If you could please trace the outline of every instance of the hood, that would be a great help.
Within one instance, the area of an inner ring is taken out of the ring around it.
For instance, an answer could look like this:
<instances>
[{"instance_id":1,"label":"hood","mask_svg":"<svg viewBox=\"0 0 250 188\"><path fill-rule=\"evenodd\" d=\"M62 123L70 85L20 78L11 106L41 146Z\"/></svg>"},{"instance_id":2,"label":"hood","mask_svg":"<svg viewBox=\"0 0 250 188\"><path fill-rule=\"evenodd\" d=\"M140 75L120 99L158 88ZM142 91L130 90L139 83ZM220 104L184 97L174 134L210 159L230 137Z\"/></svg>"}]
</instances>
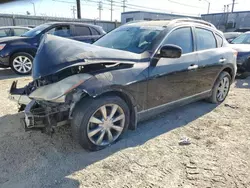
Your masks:
<instances>
[{"instance_id":1,"label":"hood","mask_svg":"<svg viewBox=\"0 0 250 188\"><path fill-rule=\"evenodd\" d=\"M238 52L250 52L250 44L230 44L230 48L231 47Z\"/></svg>"},{"instance_id":2,"label":"hood","mask_svg":"<svg viewBox=\"0 0 250 188\"><path fill-rule=\"evenodd\" d=\"M91 64L100 63L123 63L132 64L141 60L142 55L124 51L107 48L97 46L64 38L51 35L45 35L41 42L34 60L33 65L33 69L32 73L33 79L36 79L53 74L71 66L75 66Z\"/></svg>"},{"instance_id":3,"label":"hood","mask_svg":"<svg viewBox=\"0 0 250 188\"><path fill-rule=\"evenodd\" d=\"M10 42L13 41L22 40L26 38L28 37L26 37L13 36L11 37L6 37L0 38L0 43Z\"/></svg>"}]
</instances>

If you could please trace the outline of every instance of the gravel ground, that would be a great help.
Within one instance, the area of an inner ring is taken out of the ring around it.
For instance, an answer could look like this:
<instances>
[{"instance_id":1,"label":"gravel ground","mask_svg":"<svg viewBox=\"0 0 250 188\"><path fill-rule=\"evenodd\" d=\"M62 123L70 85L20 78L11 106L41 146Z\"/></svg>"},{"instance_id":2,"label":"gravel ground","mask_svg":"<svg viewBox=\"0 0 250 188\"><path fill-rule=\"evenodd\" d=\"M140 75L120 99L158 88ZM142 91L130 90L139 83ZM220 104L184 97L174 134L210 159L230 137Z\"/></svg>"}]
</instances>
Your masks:
<instances>
[{"instance_id":1,"label":"gravel ground","mask_svg":"<svg viewBox=\"0 0 250 188\"><path fill-rule=\"evenodd\" d=\"M203 102L199 102L173 110L154 119L140 124L136 131L128 131L124 138L112 146L101 151L89 153L85 151L76 143L72 140L69 127L61 127L52 137L38 132L24 132L19 119L24 115L17 112L17 108L15 103L7 99L9 86L16 76L12 74L10 70L0 70L0 81L1 85L0 102L1 109L0 114L0 187L20 188L25 187L100 187L104 188L109 187L137 188L144 187L165 187L172 188L179 187L190 188L196 187L203 188L207 187L244 188L250 187L250 119L249 115L250 109L250 79L236 81L231 90L229 96L225 102L219 106ZM191 141L191 145L181 146L177 143L183 137L188 137ZM19 83L23 85L30 81L30 77L21 77Z\"/></svg>"}]
</instances>

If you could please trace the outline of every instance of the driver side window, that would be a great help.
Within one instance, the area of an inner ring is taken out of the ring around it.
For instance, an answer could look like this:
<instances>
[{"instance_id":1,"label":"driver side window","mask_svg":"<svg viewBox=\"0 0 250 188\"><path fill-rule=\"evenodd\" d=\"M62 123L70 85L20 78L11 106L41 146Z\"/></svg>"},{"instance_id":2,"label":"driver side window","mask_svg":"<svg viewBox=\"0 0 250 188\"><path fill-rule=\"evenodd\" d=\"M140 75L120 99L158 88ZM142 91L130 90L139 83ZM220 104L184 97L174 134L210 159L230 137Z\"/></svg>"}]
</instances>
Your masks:
<instances>
[{"instance_id":1,"label":"driver side window","mask_svg":"<svg viewBox=\"0 0 250 188\"><path fill-rule=\"evenodd\" d=\"M183 54L190 53L194 51L193 46L193 39L192 32L190 27L183 27L185 28L181 28L177 29L170 33L170 34L164 42L163 45L171 44L176 45L182 48L182 52Z\"/></svg>"},{"instance_id":2,"label":"driver side window","mask_svg":"<svg viewBox=\"0 0 250 188\"><path fill-rule=\"evenodd\" d=\"M58 26L51 29L46 33L57 36L65 37L69 37L71 36L70 31L70 26L66 26L68 25L64 26Z\"/></svg>"}]
</instances>

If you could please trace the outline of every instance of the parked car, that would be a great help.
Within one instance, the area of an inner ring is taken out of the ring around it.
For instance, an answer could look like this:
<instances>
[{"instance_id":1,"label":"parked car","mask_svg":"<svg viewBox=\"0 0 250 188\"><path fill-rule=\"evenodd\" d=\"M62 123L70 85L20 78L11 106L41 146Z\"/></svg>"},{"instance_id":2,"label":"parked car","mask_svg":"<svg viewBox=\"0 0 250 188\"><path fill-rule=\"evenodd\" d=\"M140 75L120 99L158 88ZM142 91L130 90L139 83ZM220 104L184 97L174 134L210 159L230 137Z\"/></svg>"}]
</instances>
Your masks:
<instances>
[{"instance_id":1,"label":"parked car","mask_svg":"<svg viewBox=\"0 0 250 188\"><path fill-rule=\"evenodd\" d=\"M99 150L117 141L127 129L135 129L138 121L144 120L168 109L202 99L207 99L211 102L219 104L225 100L236 73L236 51L229 47L222 33L209 23L200 20L186 19L179 19L170 21L148 21L137 23L127 24L116 29L101 38L93 44L83 44L54 36L48 35L42 41L34 61L33 77L34 81L23 88L17 88L17 81L13 82L10 91L12 100L17 100L19 104L26 105L25 110L24 126L28 129L38 128L49 131L55 127L71 121L72 132L75 139L87 150Z\"/></svg>"},{"instance_id":2,"label":"parked car","mask_svg":"<svg viewBox=\"0 0 250 188\"><path fill-rule=\"evenodd\" d=\"M68 23L57 22L53 23L47 23L39 26L25 33L19 37L7 37L0 40L0 67L4 68L11 67L14 72L21 75L26 75L31 73L33 59L35 55L41 39L45 33L58 36L72 39L77 40L83 42L92 43L105 34L105 31L99 26L81 23Z\"/></svg>"},{"instance_id":3,"label":"parked car","mask_svg":"<svg viewBox=\"0 0 250 188\"><path fill-rule=\"evenodd\" d=\"M250 28L248 27L242 27L237 29L233 32L242 32L242 33L250 31Z\"/></svg>"},{"instance_id":4,"label":"parked car","mask_svg":"<svg viewBox=\"0 0 250 188\"><path fill-rule=\"evenodd\" d=\"M232 41L233 40L238 37L238 36L242 34L241 32L228 32L224 33L224 35L226 39L230 44Z\"/></svg>"},{"instance_id":5,"label":"parked car","mask_svg":"<svg viewBox=\"0 0 250 188\"><path fill-rule=\"evenodd\" d=\"M248 77L250 74L250 32L245 32L247 33L242 34L231 42L230 46L238 52L237 59L237 65L238 69L237 74L238 78L244 79Z\"/></svg>"},{"instance_id":6,"label":"parked car","mask_svg":"<svg viewBox=\"0 0 250 188\"><path fill-rule=\"evenodd\" d=\"M15 36L19 36L23 35L23 34L31 29L32 28L27 27L17 26L7 26L3 27L0 27L0 38L7 37Z\"/></svg>"}]
</instances>

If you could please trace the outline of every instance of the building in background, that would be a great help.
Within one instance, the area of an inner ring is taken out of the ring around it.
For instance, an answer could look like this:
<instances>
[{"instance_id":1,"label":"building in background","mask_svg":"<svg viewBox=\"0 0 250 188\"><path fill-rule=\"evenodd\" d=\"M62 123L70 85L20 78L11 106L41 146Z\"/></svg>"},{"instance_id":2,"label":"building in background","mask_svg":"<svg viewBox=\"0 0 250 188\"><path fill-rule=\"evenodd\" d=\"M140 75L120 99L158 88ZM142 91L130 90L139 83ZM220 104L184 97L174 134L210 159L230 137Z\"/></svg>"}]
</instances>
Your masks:
<instances>
[{"instance_id":1,"label":"building in background","mask_svg":"<svg viewBox=\"0 0 250 188\"><path fill-rule=\"evenodd\" d=\"M200 17L198 15L197 17L185 15L172 14L166 13L151 12L145 11L131 11L129 12L125 12L121 14L121 24L123 24L127 23L131 21L142 20L166 20L179 18L188 17L192 18L196 18L200 19Z\"/></svg>"},{"instance_id":2,"label":"building in background","mask_svg":"<svg viewBox=\"0 0 250 188\"><path fill-rule=\"evenodd\" d=\"M201 15L202 19L209 22L213 24L220 30L224 32L225 31L237 31L242 30L243 32L247 30L250 30L250 11L242 11L238 12L232 12L234 13L229 12L221 13L209 14L205 14Z\"/></svg>"}]
</instances>

